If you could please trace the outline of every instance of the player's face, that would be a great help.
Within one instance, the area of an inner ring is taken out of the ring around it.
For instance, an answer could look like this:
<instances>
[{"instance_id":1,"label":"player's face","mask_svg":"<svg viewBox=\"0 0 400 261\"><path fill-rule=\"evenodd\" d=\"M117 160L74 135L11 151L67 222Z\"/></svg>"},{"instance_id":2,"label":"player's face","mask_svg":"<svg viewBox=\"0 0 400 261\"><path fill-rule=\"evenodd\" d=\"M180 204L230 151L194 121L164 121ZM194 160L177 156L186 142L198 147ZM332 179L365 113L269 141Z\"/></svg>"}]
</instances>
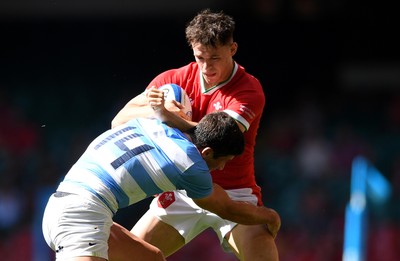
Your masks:
<instances>
[{"instance_id":1,"label":"player's face","mask_svg":"<svg viewBox=\"0 0 400 261\"><path fill-rule=\"evenodd\" d=\"M206 159L207 164L210 170L210 171L215 170L220 170L224 169L226 163L234 158L234 156L224 156L222 157L214 158L210 158Z\"/></svg>"},{"instance_id":2,"label":"player's face","mask_svg":"<svg viewBox=\"0 0 400 261\"><path fill-rule=\"evenodd\" d=\"M221 46L216 47L216 48L199 44L193 44L192 47L196 63L198 64L201 70L204 79L208 88L216 85L227 80L232 72L234 63L232 57L236 53L237 47L237 43L233 42L233 43L227 45Z\"/></svg>"}]
</instances>

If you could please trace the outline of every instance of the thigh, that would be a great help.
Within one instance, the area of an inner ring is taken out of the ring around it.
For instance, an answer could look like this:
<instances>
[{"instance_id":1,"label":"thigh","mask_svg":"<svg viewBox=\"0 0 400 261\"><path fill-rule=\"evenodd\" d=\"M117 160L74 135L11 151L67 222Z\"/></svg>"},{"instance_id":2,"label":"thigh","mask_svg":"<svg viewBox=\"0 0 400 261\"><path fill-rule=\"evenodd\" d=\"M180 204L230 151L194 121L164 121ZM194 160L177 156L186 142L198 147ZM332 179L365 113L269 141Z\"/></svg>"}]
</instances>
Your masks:
<instances>
[{"instance_id":1,"label":"thigh","mask_svg":"<svg viewBox=\"0 0 400 261\"><path fill-rule=\"evenodd\" d=\"M251 260L255 261L260 260L266 261L268 260L275 261L279 260L278 253L274 238L272 236L269 232L266 225L255 225L251 226L238 224L226 237L227 240L234 253L242 260Z\"/></svg>"},{"instance_id":2,"label":"thigh","mask_svg":"<svg viewBox=\"0 0 400 261\"><path fill-rule=\"evenodd\" d=\"M155 246L161 250L165 256L169 256L178 250L185 245L185 240L177 230L173 227L162 221L153 215L151 211L147 211L138 222L134 226L131 231L134 235L147 242Z\"/></svg>"},{"instance_id":3,"label":"thigh","mask_svg":"<svg viewBox=\"0 0 400 261\"><path fill-rule=\"evenodd\" d=\"M108 242L109 248L109 261L125 261L132 260L132 257L140 256L142 260L157 261L161 261L165 259L161 251L156 247L135 236L121 225L114 223L111 228L110 235Z\"/></svg>"},{"instance_id":4,"label":"thigh","mask_svg":"<svg viewBox=\"0 0 400 261\"><path fill-rule=\"evenodd\" d=\"M132 230L135 235L160 248L167 256L183 246L196 237L206 229L212 226L215 231L219 231L221 218L214 214L202 209L194 203L192 199L186 196L184 191L164 192L151 202L150 207L146 214L139 220ZM226 222L222 222L227 233L230 230L225 227Z\"/></svg>"}]
</instances>

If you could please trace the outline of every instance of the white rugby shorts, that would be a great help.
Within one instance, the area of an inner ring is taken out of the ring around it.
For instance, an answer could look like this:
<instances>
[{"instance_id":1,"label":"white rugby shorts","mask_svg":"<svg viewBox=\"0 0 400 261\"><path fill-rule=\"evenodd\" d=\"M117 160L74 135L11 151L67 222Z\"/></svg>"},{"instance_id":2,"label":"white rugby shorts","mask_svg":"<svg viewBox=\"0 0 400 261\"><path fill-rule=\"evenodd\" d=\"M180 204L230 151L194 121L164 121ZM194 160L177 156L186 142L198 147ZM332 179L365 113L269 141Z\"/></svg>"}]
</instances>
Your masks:
<instances>
[{"instance_id":1,"label":"white rugby shorts","mask_svg":"<svg viewBox=\"0 0 400 261\"><path fill-rule=\"evenodd\" d=\"M179 191L164 192L151 201L149 212L159 219L175 228L184 238L186 244L206 229L211 228L215 231L221 243L226 249L226 245L223 244L225 235L233 229L237 224L237 223L226 220L211 212L203 209L196 205L192 199L187 196L185 190L177 190ZM257 205L258 200L250 188L241 188L243 189L225 190L231 199L237 201L246 201L252 204Z\"/></svg>"},{"instance_id":2,"label":"white rugby shorts","mask_svg":"<svg viewBox=\"0 0 400 261\"><path fill-rule=\"evenodd\" d=\"M64 260L80 256L94 256L108 259L108 240L110 232L110 228L113 223L111 210L107 207L101 201L94 197L90 199L79 195L61 192L55 192L49 199L44 213L42 227L44 237L46 242L56 253L56 260Z\"/></svg>"}]
</instances>

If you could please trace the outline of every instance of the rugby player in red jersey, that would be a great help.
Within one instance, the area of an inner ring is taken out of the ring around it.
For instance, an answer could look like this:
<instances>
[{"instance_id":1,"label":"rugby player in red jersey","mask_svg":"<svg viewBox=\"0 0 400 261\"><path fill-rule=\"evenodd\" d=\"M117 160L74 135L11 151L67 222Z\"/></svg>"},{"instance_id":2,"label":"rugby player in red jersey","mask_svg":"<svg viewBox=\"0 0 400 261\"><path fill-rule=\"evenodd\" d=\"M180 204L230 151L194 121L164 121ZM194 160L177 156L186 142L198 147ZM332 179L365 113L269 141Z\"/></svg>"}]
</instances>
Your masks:
<instances>
[{"instance_id":1,"label":"rugby player in red jersey","mask_svg":"<svg viewBox=\"0 0 400 261\"><path fill-rule=\"evenodd\" d=\"M254 149L256 141L256 137L265 103L265 96L260 82L233 59L239 45L234 41L233 36L235 25L233 18L221 12L215 13L208 10L203 10L190 21L186 28L186 38L193 51L195 61L183 67L166 71L155 77L146 88L159 87L165 84L173 83L183 87L191 99L192 109L192 121L185 121L171 115L168 123L182 130L192 128L204 115L217 111L224 111L236 120L240 128L244 132L246 144L244 153L228 163L223 170L216 170L212 172L213 182L223 187L233 200L244 201L257 205L263 205L261 198L261 189L256 183L254 169ZM240 260L279 260L278 252L275 242L276 232L269 231L267 225L242 225L223 219L216 215L200 208L186 195L185 191L173 191L174 195L172 202L165 202L166 198L165 194L161 194L153 200L148 211L138 222L131 231L135 235L156 246L167 256L178 250L206 229L210 227L215 231L225 249L232 250ZM148 115L154 113L145 95L139 95L128 102L112 121L114 127L134 117Z\"/></svg>"}]
</instances>

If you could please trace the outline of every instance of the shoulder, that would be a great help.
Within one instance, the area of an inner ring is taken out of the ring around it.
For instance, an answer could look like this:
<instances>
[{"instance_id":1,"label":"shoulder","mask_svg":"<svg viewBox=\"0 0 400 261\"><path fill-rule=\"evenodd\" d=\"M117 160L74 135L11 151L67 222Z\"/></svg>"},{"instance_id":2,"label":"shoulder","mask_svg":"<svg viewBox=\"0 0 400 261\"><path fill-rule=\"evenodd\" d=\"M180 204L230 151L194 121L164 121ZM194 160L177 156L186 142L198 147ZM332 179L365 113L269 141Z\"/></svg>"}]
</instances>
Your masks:
<instances>
[{"instance_id":1,"label":"shoulder","mask_svg":"<svg viewBox=\"0 0 400 261\"><path fill-rule=\"evenodd\" d=\"M212 190L212 178L208 168L203 159L198 161L194 162L194 164L183 173L181 177L180 184L182 188L186 190L187 193L190 198L202 198L206 197L211 194Z\"/></svg>"},{"instance_id":2,"label":"shoulder","mask_svg":"<svg viewBox=\"0 0 400 261\"><path fill-rule=\"evenodd\" d=\"M194 62L192 62L188 64L178 68L175 68L167 70L161 73L153 79L149 86L160 86L165 84L174 83L179 85L183 87L187 84L188 81L193 81L198 73L198 65Z\"/></svg>"},{"instance_id":3,"label":"shoulder","mask_svg":"<svg viewBox=\"0 0 400 261\"><path fill-rule=\"evenodd\" d=\"M188 64L177 68L170 69L162 73L163 74L170 74L189 73L196 72L198 71L198 67L197 63L193 62L192 62Z\"/></svg>"},{"instance_id":4,"label":"shoulder","mask_svg":"<svg viewBox=\"0 0 400 261\"><path fill-rule=\"evenodd\" d=\"M263 89L262 85L258 79L258 78L246 71L246 69L242 66L238 64L237 76L237 80L241 81L242 83L246 83L249 88L254 89L261 91L263 90Z\"/></svg>"},{"instance_id":5,"label":"shoulder","mask_svg":"<svg viewBox=\"0 0 400 261\"><path fill-rule=\"evenodd\" d=\"M195 62L190 62L190 63L186 65L176 69L175 70L174 72L180 74L188 76L195 74L197 74L199 70L198 64Z\"/></svg>"},{"instance_id":6,"label":"shoulder","mask_svg":"<svg viewBox=\"0 0 400 261\"><path fill-rule=\"evenodd\" d=\"M230 83L230 89L229 87L230 96L235 98L235 100L251 101L261 103L261 104L265 103L265 96L264 92L263 87L258 79L254 76L246 71L244 67L238 64L238 68L236 74Z\"/></svg>"}]
</instances>

